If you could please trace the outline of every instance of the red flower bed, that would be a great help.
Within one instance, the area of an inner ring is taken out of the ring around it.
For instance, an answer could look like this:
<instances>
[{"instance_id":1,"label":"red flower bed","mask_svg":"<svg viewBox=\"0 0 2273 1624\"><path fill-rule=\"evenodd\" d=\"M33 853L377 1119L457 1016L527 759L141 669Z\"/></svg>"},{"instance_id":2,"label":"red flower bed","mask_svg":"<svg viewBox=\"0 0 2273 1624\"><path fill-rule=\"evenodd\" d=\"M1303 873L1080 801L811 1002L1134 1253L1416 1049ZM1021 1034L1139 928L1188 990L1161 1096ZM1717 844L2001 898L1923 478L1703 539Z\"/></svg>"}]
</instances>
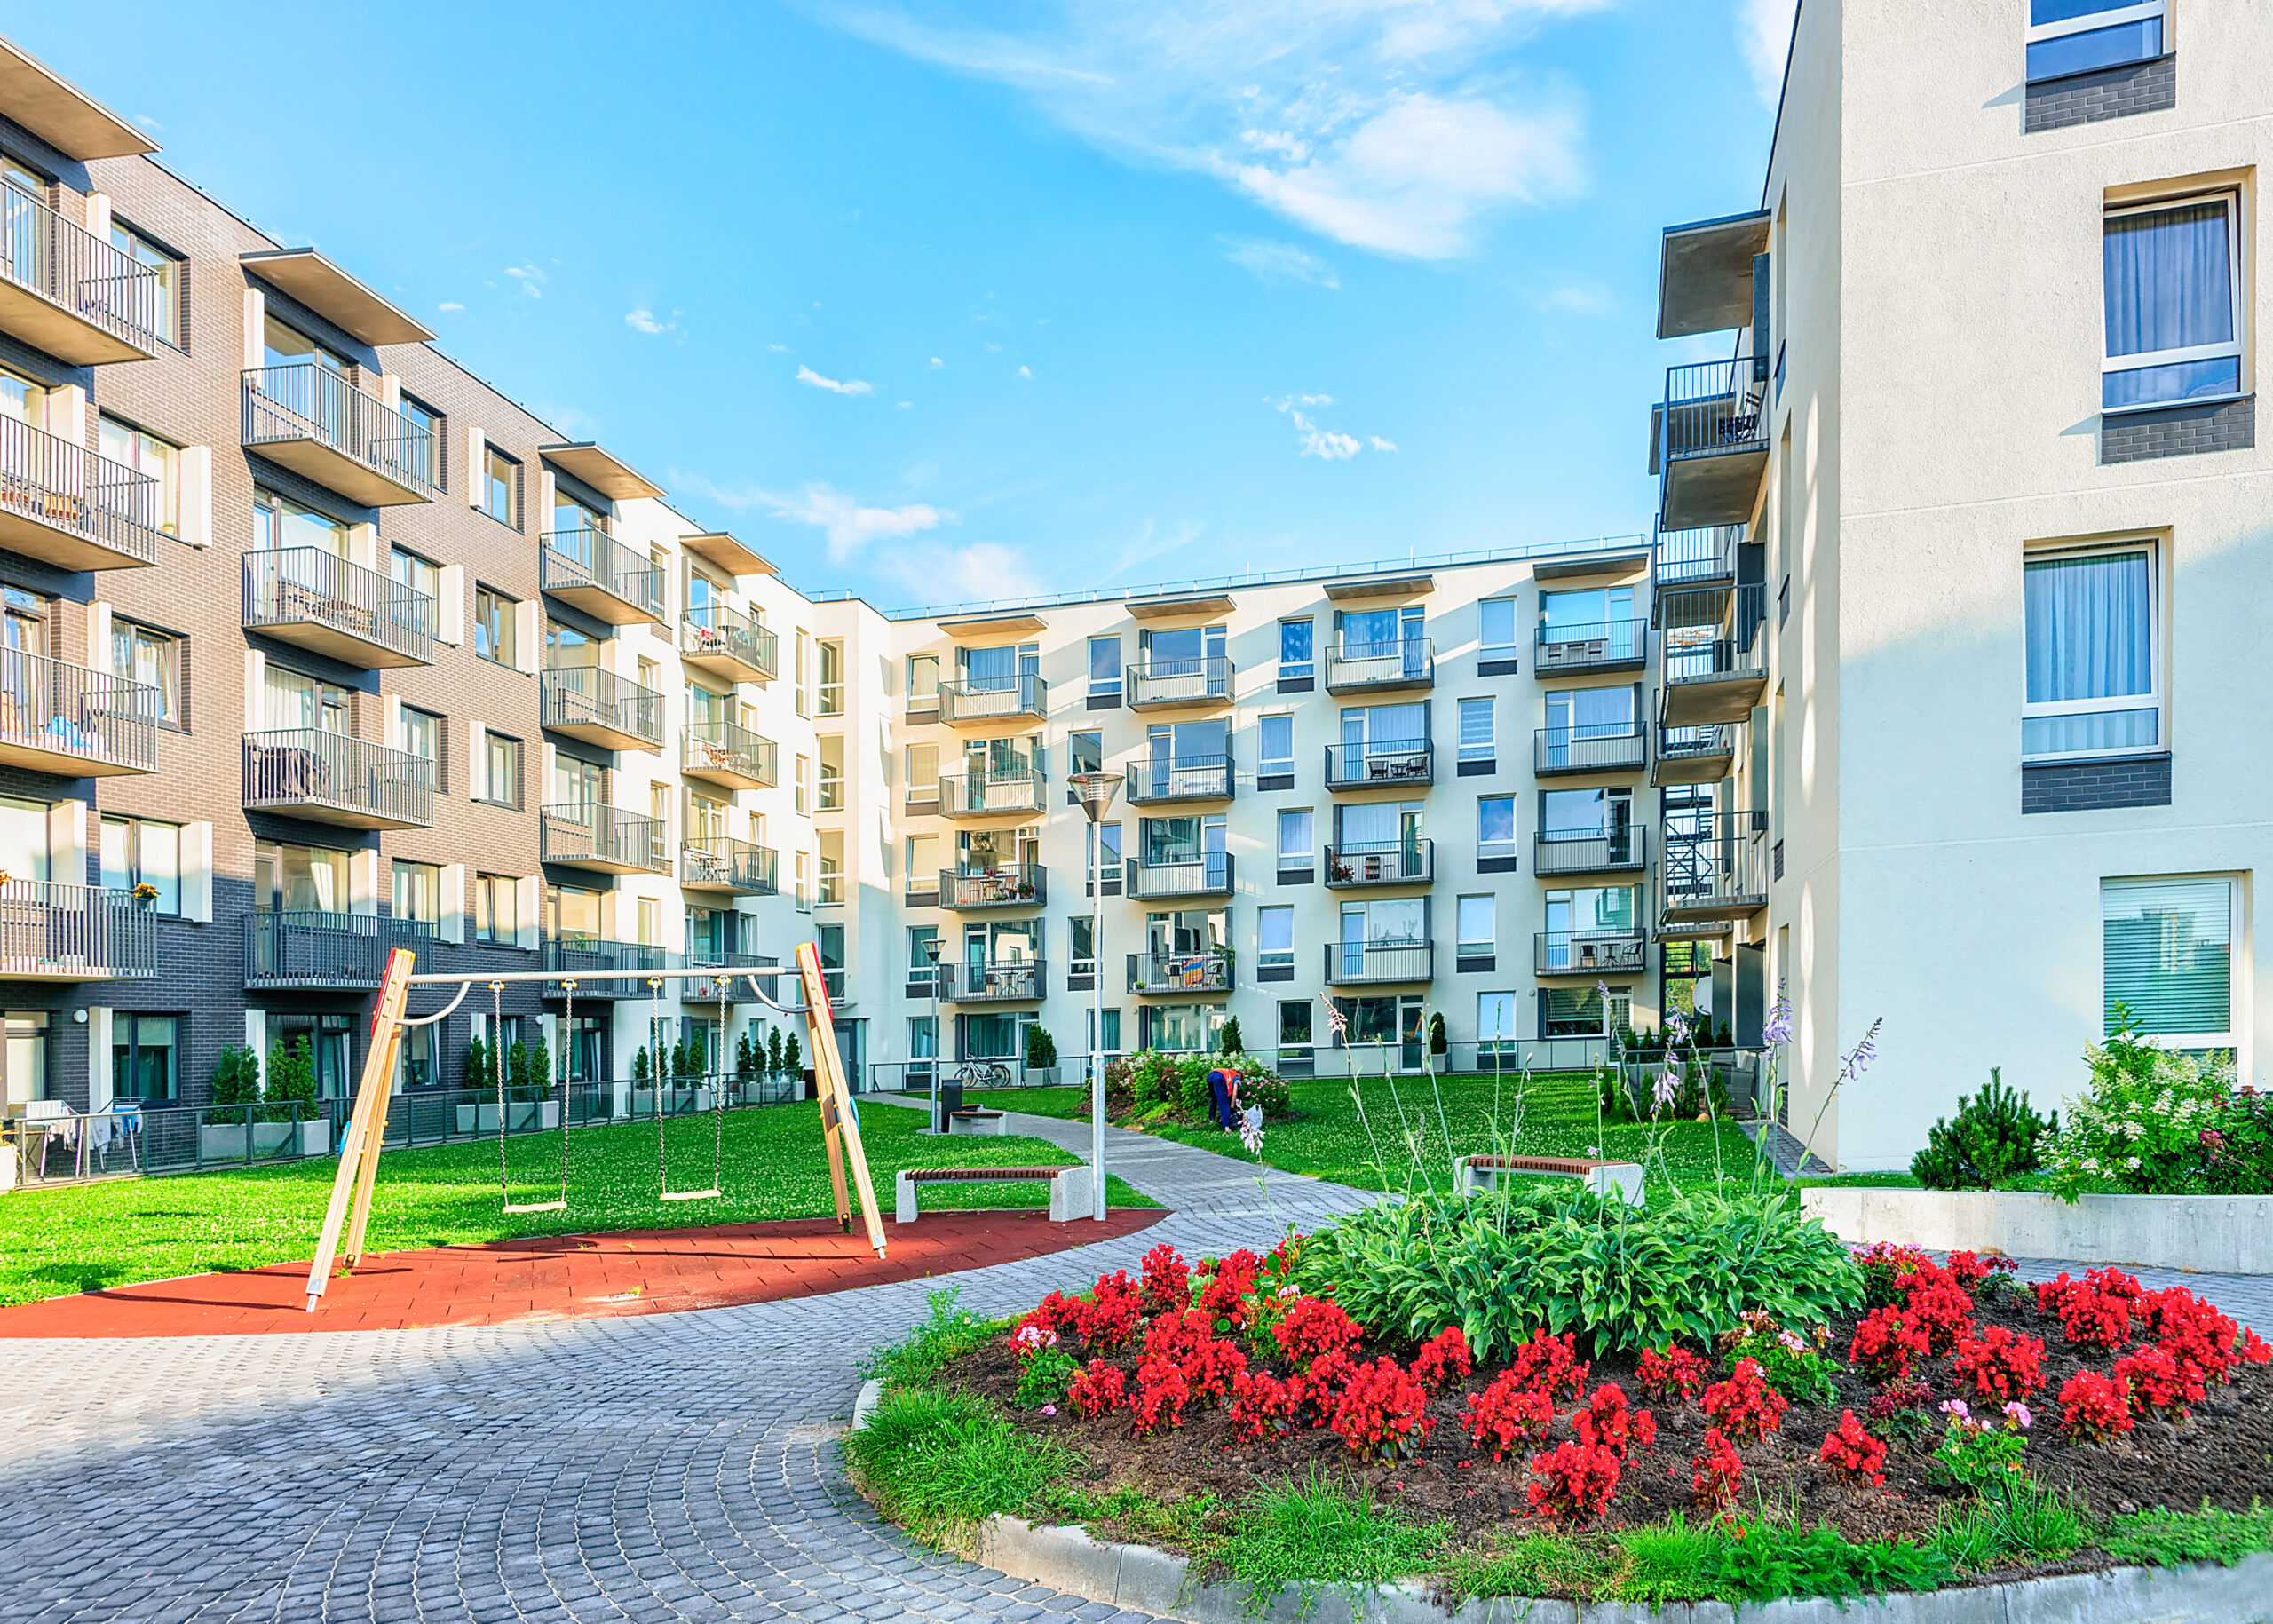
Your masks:
<instances>
[{"instance_id":1,"label":"red flower bed","mask_svg":"<svg viewBox=\"0 0 2273 1624\"><path fill-rule=\"evenodd\" d=\"M1707 1382L1709 1367L1701 1355L1676 1346L1643 1351L1636 1363L1636 1377L1645 1394L1659 1404L1676 1405L1698 1398Z\"/></svg>"},{"instance_id":2,"label":"red flower bed","mask_svg":"<svg viewBox=\"0 0 2273 1624\"><path fill-rule=\"evenodd\" d=\"M1414 1376L1388 1357L1379 1357L1368 1365L1358 1367L1336 1398L1331 1426L1350 1450L1381 1458L1400 1457L1417 1452L1431 1426L1426 1416L1428 1392Z\"/></svg>"},{"instance_id":3,"label":"red flower bed","mask_svg":"<svg viewBox=\"0 0 2273 1624\"><path fill-rule=\"evenodd\" d=\"M1890 1385L1909 1377L1913 1361L1922 1361L1931 1351L1926 1331L1902 1307L1886 1306L1874 1309L1858 1324L1849 1346L1849 1361L1874 1381Z\"/></svg>"},{"instance_id":4,"label":"red flower bed","mask_svg":"<svg viewBox=\"0 0 2273 1624\"><path fill-rule=\"evenodd\" d=\"M1154 1314L1181 1311L1190 1306L1192 1300L1191 1276L1189 1268L1173 1247L1163 1242L1151 1248L1141 1260L1142 1297L1144 1311Z\"/></svg>"},{"instance_id":5,"label":"red flower bed","mask_svg":"<svg viewBox=\"0 0 2273 1624\"><path fill-rule=\"evenodd\" d=\"M2003 1401L2024 1400L2046 1384L2043 1367L2044 1343L2037 1337L2016 1333L2001 1326L1992 1326L1976 1339L1969 1336L1958 1343L1952 1369L1960 1378L1970 1382L1976 1395Z\"/></svg>"},{"instance_id":6,"label":"red flower bed","mask_svg":"<svg viewBox=\"0 0 2273 1624\"><path fill-rule=\"evenodd\" d=\"M1850 1409L1843 1412L1839 1425L1824 1438L1818 1458L1836 1473L1850 1480L1882 1487L1887 1448L1885 1443L1868 1433Z\"/></svg>"},{"instance_id":7,"label":"red flower bed","mask_svg":"<svg viewBox=\"0 0 2273 1624\"><path fill-rule=\"evenodd\" d=\"M1501 1373L1482 1393L1469 1397L1464 1423L1471 1442L1479 1450L1489 1448L1493 1461L1499 1462L1517 1441L1542 1435L1556 1419L1553 1401L1545 1394L1522 1382L1511 1369Z\"/></svg>"},{"instance_id":8,"label":"red flower bed","mask_svg":"<svg viewBox=\"0 0 2273 1624\"><path fill-rule=\"evenodd\" d=\"M1778 1429L1788 1403L1766 1382L1761 1366L1750 1359L1740 1359L1728 1380L1707 1387L1703 1396L1703 1407L1719 1430L1733 1440L1756 1442Z\"/></svg>"},{"instance_id":9,"label":"red flower bed","mask_svg":"<svg viewBox=\"0 0 2273 1624\"><path fill-rule=\"evenodd\" d=\"M1509 1367L1520 1382L1554 1398L1574 1398L1583 1388L1590 1365L1576 1358L1574 1335L1567 1334L1556 1337L1541 1333L1517 1348Z\"/></svg>"},{"instance_id":10,"label":"red flower bed","mask_svg":"<svg viewBox=\"0 0 2273 1624\"><path fill-rule=\"evenodd\" d=\"M1468 1379L1472 1372L1472 1359L1464 1335L1458 1327L1448 1327L1422 1345L1413 1359L1413 1374L1431 1394Z\"/></svg>"},{"instance_id":11,"label":"red flower bed","mask_svg":"<svg viewBox=\"0 0 2273 1624\"><path fill-rule=\"evenodd\" d=\"M1730 1439L1718 1427L1708 1429L1704 1437L1704 1450L1693 1462L1692 1492L1697 1503L1723 1516L1732 1513L1741 1485L1743 1461Z\"/></svg>"},{"instance_id":12,"label":"red flower bed","mask_svg":"<svg viewBox=\"0 0 2273 1624\"><path fill-rule=\"evenodd\" d=\"M1583 1442L1565 1442L1551 1452L1534 1456L1531 1466L1538 1479L1528 1486L1528 1497L1534 1513L1543 1517L1582 1520L1599 1516L1608 1509L1622 1472L1621 1457L1610 1448Z\"/></svg>"},{"instance_id":13,"label":"red flower bed","mask_svg":"<svg viewBox=\"0 0 2273 1624\"><path fill-rule=\"evenodd\" d=\"M1348 1353L1359 1341L1363 1333L1347 1313L1328 1298L1301 1297L1284 1311L1274 1329L1275 1339L1289 1360L1299 1368L1306 1367L1321 1355L1335 1352Z\"/></svg>"},{"instance_id":14,"label":"red flower bed","mask_svg":"<svg viewBox=\"0 0 2273 1624\"><path fill-rule=\"evenodd\" d=\"M2082 1371L2069 1378L2060 1390L2063 1430L2071 1438L2092 1443L2105 1443L2133 1428L2128 1392L2126 1384L2095 1372Z\"/></svg>"}]
</instances>

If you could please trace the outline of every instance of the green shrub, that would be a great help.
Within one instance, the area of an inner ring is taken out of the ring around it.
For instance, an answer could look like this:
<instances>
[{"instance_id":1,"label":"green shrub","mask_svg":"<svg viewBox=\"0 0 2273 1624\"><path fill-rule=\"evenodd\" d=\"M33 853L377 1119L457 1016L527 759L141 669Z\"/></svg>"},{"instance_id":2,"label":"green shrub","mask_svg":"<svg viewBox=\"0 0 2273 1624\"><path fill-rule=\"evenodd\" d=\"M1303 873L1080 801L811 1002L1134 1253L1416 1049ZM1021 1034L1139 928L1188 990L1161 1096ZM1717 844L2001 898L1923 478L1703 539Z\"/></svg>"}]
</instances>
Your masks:
<instances>
[{"instance_id":1,"label":"green shrub","mask_svg":"<svg viewBox=\"0 0 2273 1624\"><path fill-rule=\"evenodd\" d=\"M1445 1025L1441 1012L1431 1012L1428 1025L1428 1047L1431 1055L1443 1056L1448 1052L1448 1042Z\"/></svg>"},{"instance_id":2,"label":"green shrub","mask_svg":"<svg viewBox=\"0 0 2273 1624\"><path fill-rule=\"evenodd\" d=\"M463 1086L469 1089L494 1089L499 1080L494 1074L490 1046L478 1033L469 1037L465 1053Z\"/></svg>"},{"instance_id":3,"label":"green shrub","mask_svg":"<svg viewBox=\"0 0 2273 1624\"><path fill-rule=\"evenodd\" d=\"M648 1049L643 1045L636 1051L631 1068L632 1080L636 1088L645 1088L649 1086L653 1076Z\"/></svg>"},{"instance_id":4,"label":"green shrub","mask_svg":"<svg viewBox=\"0 0 2273 1624\"><path fill-rule=\"evenodd\" d=\"M1034 1410L1065 1402L1071 1381L1080 1367L1071 1355L1054 1347L1037 1350L1028 1357L1022 1370L1014 1398L1017 1406Z\"/></svg>"},{"instance_id":5,"label":"green shrub","mask_svg":"<svg viewBox=\"0 0 2273 1624\"><path fill-rule=\"evenodd\" d=\"M766 1049L764 1066L766 1074L770 1076L780 1076L786 1070L781 1039L783 1031L779 1027L770 1027L765 1042Z\"/></svg>"},{"instance_id":6,"label":"green shrub","mask_svg":"<svg viewBox=\"0 0 2273 1624\"><path fill-rule=\"evenodd\" d=\"M2139 1034L2130 1012L2119 1002L2113 1013L2117 1029L2102 1044L2087 1050L2092 1081L2085 1096L2064 1102L2064 1120L2052 1135L2044 1156L2053 1192L2069 1201L2087 1192L2163 1194L2273 1192L2273 1105L2263 1096L2237 1094L2235 1060L2229 1052L2204 1058L2167 1050Z\"/></svg>"},{"instance_id":7,"label":"green shrub","mask_svg":"<svg viewBox=\"0 0 2273 1624\"><path fill-rule=\"evenodd\" d=\"M1243 1037L1238 1015L1232 1015L1227 1018L1218 1035L1218 1047L1221 1053L1232 1056L1244 1055Z\"/></svg>"},{"instance_id":8,"label":"green shrub","mask_svg":"<svg viewBox=\"0 0 2273 1624\"><path fill-rule=\"evenodd\" d=\"M989 1515L1023 1512L1069 1475L1077 1462L1062 1446L1020 1433L990 1405L974 1396L921 1386L897 1389L885 1395L863 1428L847 1437L844 1458L883 1512L930 1544L946 1545L962 1537Z\"/></svg>"},{"instance_id":9,"label":"green shrub","mask_svg":"<svg viewBox=\"0 0 2273 1624\"><path fill-rule=\"evenodd\" d=\"M2096 1542L2122 1562L2155 1565L2209 1563L2229 1566L2259 1551L2273 1549L2273 1509L2255 1501L2249 1512L2236 1514L2206 1505L2198 1512L2184 1513L2158 1509L2118 1516Z\"/></svg>"},{"instance_id":10,"label":"green shrub","mask_svg":"<svg viewBox=\"0 0 2273 1624\"><path fill-rule=\"evenodd\" d=\"M1999 1068L1992 1068L1990 1082L1977 1097L1960 1096L1954 1121L1940 1120L1928 1131L1928 1144L1913 1157L1911 1172L1927 1189L1965 1189L1985 1190L2016 1175L2033 1170L2039 1166L2039 1144L2056 1129L2056 1117L2049 1121L2031 1110L2027 1095L2004 1088Z\"/></svg>"},{"instance_id":11,"label":"green shrub","mask_svg":"<svg viewBox=\"0 0 2273 1624\"><path fill-rule=\"evenodd\" d=\"M1056 1066L1058 1059L1054 1039L1049 1030L1038 1022L1025 1027L1025 1063L1027 1067L1039 1069Z\"/></svg>"},{"instance_id":12,"label":"green shrub","mask_svg":"<svg viewBox=\"0 0 2273 1624\"><path fill-rule=\"evenodd\" d=\"M233 1046L225 1048L216 1058L210 1076L210 1102L216 1106L249 1105L258 1101L260 1095L260 1066L258 1055L248 1046Z\"/></svg>"},{"instance_id":13,"label":"green shrub","mask_svg":"<svg viewBox=\"0 0 2273 1624\"><path fill-rule=\"evenodd\" d=\"M1720 1597L1763 1601L1783 1596L1841 1596L1891 1591L1919 1591L1936 1588L1949 1577L1949 1560L1934 1548L1887 1539L1853 1544L1829 1525L1802 1528L1765 1521L1741 1526L1735 1536L1717 1540L1704 1551L1699 1575Z\"/></svg>"},{"instance_id":14,"label":"green shrub","mask_svg":"<svg viewBox=\"0 0 2273 1624\"><path fill-rule=\"evenodd\" d=\"M930 1382L940 1369L976 1347L990 1334L1009 1322L991 1322L959 1307L960 1288L952 1287L927 1295L929 1318L899 1343L875 1349L863 1362L858 1373L865 1378L881 1379L888 1388L916 1387Z\"/></svg>"},{"instance_id":15,"label":"green shrub","mask_svg":"<svg viewBox=\"0 0 2273 1624\"><path fill-rule=\"evenodd\" d=\"M317 1097L316 1080L309 1038L304 1034L294 1036L281 1052L271 1053L263 1099L270 1109L262 1113L267 1120L282 1122L313 1116L312 1107Z\"/></svg>"},{"instance_id":16,"label":"green shrub","mask_svg":"<svg viewBox=\"0 0 2273 1624\"><path fill-rule=\"evenodd\" d=\"M793 1077L803 1076L804 1062L800 1042L794 1030L784 1033L783 1053L783 1069Z\"/></svg>"}]
</instances>

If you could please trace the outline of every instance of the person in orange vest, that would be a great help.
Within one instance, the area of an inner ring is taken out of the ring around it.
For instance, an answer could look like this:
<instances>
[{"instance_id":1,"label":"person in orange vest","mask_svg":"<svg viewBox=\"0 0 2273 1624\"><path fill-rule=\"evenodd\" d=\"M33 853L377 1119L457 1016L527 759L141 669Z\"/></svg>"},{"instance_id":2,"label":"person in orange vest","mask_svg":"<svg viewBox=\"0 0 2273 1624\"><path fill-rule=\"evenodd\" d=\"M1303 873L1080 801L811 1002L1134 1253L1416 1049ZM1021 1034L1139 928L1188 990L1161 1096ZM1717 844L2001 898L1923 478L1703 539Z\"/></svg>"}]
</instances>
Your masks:
<instances>
[{"instance_id":1,"label":"person in orange vest","mask_svg":"<svg viewBox=\"0 0 2273 1624\"><path fill-rule=\"evenodd\" d=\"M1220 1128L1227 1131L1236 1129L1239 1112L1238 1096L1240 1073L1237 1067L1227 1059L1222 1064L1208 1072L1208 1078L1211 1098L1211 1116Z\"/></svg>"}]
</instances>

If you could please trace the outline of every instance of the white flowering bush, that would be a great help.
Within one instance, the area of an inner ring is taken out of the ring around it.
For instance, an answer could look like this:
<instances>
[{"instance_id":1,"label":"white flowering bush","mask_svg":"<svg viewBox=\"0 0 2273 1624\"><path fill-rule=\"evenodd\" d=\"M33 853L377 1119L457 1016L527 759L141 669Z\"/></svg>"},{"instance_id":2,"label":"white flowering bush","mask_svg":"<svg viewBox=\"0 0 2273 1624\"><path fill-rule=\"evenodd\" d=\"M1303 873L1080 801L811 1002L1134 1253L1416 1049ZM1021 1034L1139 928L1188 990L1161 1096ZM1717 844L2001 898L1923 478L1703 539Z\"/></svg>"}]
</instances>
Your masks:
<instances>
[{"instance_id":1,"label":"white flowering bush","mask_svg":"<svg viewBox=\"0 0 2273 1624\"><path fill-rule=\"evenodd\" d=\"M2045 1159L2054 1192L2070 1201L2085 1192L2180 1194L2256 1192L2273 1188L2273 1137L2268 1132L2269 1112L2264 1097L2237 1088L2235 1064L2229 1053L2204 1058L2164 1050L2129 1031L2127 1026L2087 1051L2093 1081L2086 1095L2068 1100Z\"/></svg>"}]
</instances>

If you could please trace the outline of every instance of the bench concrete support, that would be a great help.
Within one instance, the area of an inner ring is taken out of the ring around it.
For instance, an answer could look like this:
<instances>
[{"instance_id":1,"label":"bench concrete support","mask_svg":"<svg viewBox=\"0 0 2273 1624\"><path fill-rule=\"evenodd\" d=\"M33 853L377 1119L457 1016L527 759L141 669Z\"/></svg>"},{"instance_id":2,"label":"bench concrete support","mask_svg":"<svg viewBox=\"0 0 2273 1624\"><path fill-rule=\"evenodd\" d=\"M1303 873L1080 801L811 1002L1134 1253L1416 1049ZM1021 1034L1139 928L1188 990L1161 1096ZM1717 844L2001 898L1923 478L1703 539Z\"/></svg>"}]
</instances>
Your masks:
<instances>
[{"instance_id":1,"label":"bench concrete support","mask_svg":"<svg viewBox=\"0 0 2273 1624\"><path fill-rule=\"evenodd\" d=\"M1049 1190L1049 1220L1053 1223L1065 1223L1092 1216L1090 1170L1085 1164L1047 1170L1046 1178ZM926 1184L1011 1182L1001 1178L1001 1168L969 1168L967 1177L957 1177L953 1170L901 1169L895 1177L895 1223L914 1223L919 1215L918 1188ZM1039 1182L1046 1176L1036 1170L1034 1179ZM928 1171L928 1176L918 1179L916 1173Z\"/></svg>"},{"instance_id":2,"label":"bench concrete support","mask_svg":"<svg viewBox=\"0 0 2273 1624\"><path fill-rule=\"evenodd\" d=\"M1093 1211L1091 1169L1086 1164L1065 1168L1050 1181L1049 1191L1049 1220L1054 1224L1091 1218Z\"/></svg>"},{"instance_id":3,"label":"bench concrete support","mask_svg":"<svg viewBox=\"0 0 2273 1624\"><path fill-rule=\"evenodd\" d=\"M1517 1167L1510 1169L1493 1165L1494 1158L1485 1156L1461 1157L1457 1164L1459 1187L1464 1194L1497 1188L1500 1178L1509 1171L1532 1176L1555 1176L1581 1177L1590 1191L1598 1195L1616 1194L1635 1208L1647 1206L1641 1165L1631 1163L1605 1163L1588 1168L1583 1172Z\"/></svg>"},{"instance_id":4,"label":"bench concrete support","mask_svg":"<svg viewBox=\"0 0 2273 1624\"><path fill-rule=\"evenodd\" d=\"M947 1131L950 1136L972 1135L1002 1137L1007 1134L1007 1114L998 1110L973 1109L952 1113L947 1116Z\"/></svg>"}]
</instances>

